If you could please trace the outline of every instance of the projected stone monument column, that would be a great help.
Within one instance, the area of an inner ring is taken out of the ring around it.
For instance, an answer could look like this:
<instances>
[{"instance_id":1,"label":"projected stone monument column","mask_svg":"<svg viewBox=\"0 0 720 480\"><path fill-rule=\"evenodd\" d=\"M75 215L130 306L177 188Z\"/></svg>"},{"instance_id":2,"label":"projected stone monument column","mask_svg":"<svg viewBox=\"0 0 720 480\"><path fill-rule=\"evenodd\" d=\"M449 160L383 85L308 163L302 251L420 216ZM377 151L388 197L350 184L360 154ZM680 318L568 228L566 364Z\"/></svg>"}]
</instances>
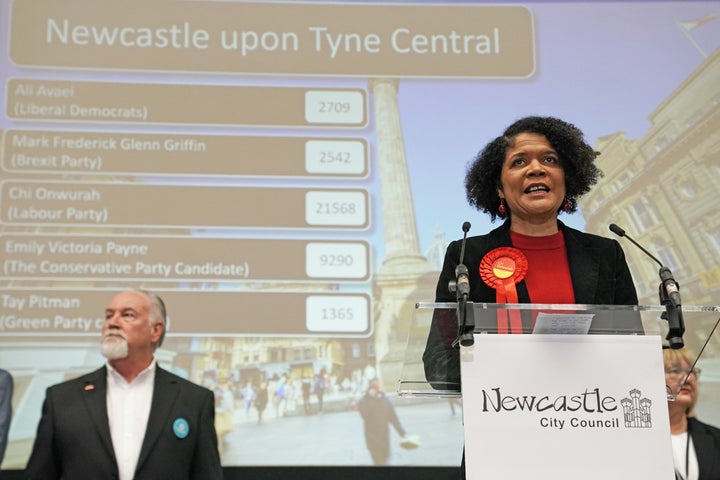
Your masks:
<instances>
[{"instance_id":1,"label":"projected stone monument column","mask_svg":"<svg viewBox=\"0 0 720 480\"><path fill-rule=\"evenodd\" d=\"M375 127L377 139L377 163L380 175L382 215L385 239L385 258L375 278L376 290L375 330L376 352L383 383L394 388L401 371L406 339L415 301L433 301L436 276L433 268L420 252L415 216L397 99L398 81L393 79L370 79L369 89L374 96Z\"/></svg>"}]
</instances>

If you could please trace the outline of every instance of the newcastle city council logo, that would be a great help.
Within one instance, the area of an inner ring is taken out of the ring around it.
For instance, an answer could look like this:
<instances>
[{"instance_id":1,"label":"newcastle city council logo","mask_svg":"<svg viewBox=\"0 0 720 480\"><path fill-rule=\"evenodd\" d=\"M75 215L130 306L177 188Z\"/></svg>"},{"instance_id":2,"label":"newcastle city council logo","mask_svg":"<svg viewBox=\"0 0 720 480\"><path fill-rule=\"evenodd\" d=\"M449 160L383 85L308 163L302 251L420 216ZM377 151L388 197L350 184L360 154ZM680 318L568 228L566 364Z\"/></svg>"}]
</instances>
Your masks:
<instances>
[{"instance_id":1,"label":"newcastle city council logo","mask_svg":"<svg viewBox=\"0 0 720 480\"><path fill-rule=\"evenodd\" d=\"M620 402L623 409L623 415L625 427L634 428L652 428L652 418L650 408L652 404L651 400L647 398L641 398L641 391L637 389L633 389L629 391L629 397L622 398Z\"/></svg>"},{"instance_id":2,"label":"newcastle city council logo","mask_svg":"<svg viewBox=\"0 0 720 480\"><path fill-rule=\"evenodd\" d=\"M555 428L562 431L565 427L584 429L618 429L622 424L626 428L653 428L651 409L653 403L651 399L643 396L641 391L636 387L629 390L627 397L608 395L598 387L585 389L575 394L546 395L538 394L513 395L502 391L501 387L495 387L488 390L482 388L482 396L479 403L480 411L492 413L517 413L540 414L539 426L543 428Z\"/></svg>"}]
</instances>

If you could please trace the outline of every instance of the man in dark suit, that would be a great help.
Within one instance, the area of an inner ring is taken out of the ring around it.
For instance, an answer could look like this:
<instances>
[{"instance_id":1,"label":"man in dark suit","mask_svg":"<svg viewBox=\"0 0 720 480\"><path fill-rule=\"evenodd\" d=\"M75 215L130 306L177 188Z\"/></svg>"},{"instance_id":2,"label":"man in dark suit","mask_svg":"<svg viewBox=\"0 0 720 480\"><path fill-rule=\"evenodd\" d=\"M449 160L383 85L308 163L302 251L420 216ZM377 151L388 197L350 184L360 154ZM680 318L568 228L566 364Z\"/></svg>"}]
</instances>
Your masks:
<instances>
[{"instance_id":1,"label":"man in dark suit","mask_svg":"<svg viewBox=\"0 0 720 480\"><path fill-rule=\"evenodd\" d=\"M206 480L221 479L222 473L214 424L214 400L212 392L166 371L158 366L153 352L161 344L165 334L166 314L163 302L157 295L145 291L133 290L117 294L106 308L101 347L102 354L108 359L106 366L84 376L48 388L34 446L26 470L26 478L47 480L84 478L125 480L196 479Z\"/></svg>"}]
</instances>

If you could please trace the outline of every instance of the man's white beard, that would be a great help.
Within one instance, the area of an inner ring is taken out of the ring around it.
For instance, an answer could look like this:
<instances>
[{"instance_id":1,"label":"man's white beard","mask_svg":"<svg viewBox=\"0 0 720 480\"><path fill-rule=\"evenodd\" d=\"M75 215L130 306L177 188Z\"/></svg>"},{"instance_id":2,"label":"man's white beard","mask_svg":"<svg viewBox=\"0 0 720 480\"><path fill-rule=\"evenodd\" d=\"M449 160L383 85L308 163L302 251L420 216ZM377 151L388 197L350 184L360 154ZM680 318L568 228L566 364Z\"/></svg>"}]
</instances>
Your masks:
<instances>
[{"instance_id":1,"label":"man's white beard","mask_svg":"<svg viewBox=\"0 0 720 480\"><path fill-rule=\"evenodd\" d=\"M115 333L113 332L104 336L101 343L101 354L109 360L125 359L128 355L128 345L127 340L123 337L121 333Z\"/></svg>"}]
</instances>

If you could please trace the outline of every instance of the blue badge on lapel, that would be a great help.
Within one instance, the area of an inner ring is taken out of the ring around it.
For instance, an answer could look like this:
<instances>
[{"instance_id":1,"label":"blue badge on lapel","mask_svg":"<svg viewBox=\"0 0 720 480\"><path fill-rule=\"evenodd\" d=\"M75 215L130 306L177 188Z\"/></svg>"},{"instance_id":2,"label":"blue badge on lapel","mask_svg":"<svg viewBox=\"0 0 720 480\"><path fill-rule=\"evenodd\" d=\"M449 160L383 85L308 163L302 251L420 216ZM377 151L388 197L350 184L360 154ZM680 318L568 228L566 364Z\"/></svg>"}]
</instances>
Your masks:
<instances>
[{"instance_id":1,"label":"blue badge on lapel","mask_svg":"<svg viewBox=\"0 0 720 480\"><path fill-rule=\"evenodd\" d=\"M190 428L188 422L183 418L177 418L173 424L173 431L176 436L181 439L185 438L189 433Z\"/></svg>"}]
</instances>

